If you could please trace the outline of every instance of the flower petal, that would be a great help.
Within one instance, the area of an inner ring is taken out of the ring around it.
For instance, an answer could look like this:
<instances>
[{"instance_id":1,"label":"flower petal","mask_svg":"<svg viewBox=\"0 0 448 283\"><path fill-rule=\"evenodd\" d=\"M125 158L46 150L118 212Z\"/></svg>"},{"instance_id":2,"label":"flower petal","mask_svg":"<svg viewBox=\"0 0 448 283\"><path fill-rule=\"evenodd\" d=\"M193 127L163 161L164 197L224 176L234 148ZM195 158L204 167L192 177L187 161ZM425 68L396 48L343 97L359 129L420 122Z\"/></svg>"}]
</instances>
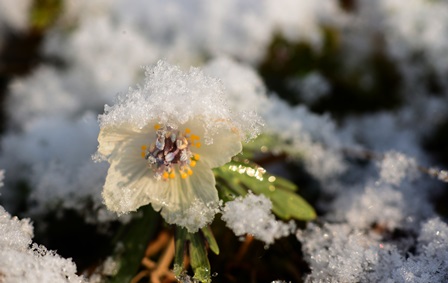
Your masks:
<instances>
[{"instance_id":1,"label":"flower petal","mask_svg":"<svg viewBox=\"0 0 448 283\"><path fill-rule=\"evenodd\" d=\"M153 191L154 194L151 197L151 202L155 210L161 209L161 213L167 223L179 225L185 227L191 233L195 232L211 222L218 211L219 203L218 195L215 186L215 181L213 173L205 163L199 163L194 169L193 175L183 180L179 175L175 179L165 182L161 181L161 183L167 183L166 187L159 186L159 191Z\"/></svg>"},{"instance_id":2,"label":"flower petal","mask_svg":"<svg viewBox=\"0 0 448 283\"><path fill-rule=\"evenodd\" d=\"M241 142L236 134L231 131L226 129L219 132L219 134L215 135L213 139L213 144L202 146L199 148L192 150L194 152L199 154L202 161L206 163L211 168L219 167L231 161L231 158L242 151L242 146Z\"/></svg>"},{"instance_id":3,"label":"flower petal","mask_svg":"<svg viewBox=\"0 0 448 283\"><path fill-rule=\"evenodd\" d=\"M191 152L200 154L201 161L207 164L211 168L219 167L231 161L231 158L242 151L242 146L239 134L233 131L232 130L226 122L222 122L222 125L212 137L213 139L213 143L209 144L202 142L200 147L191 147ZM185 128L190 128L193 133L203 138L205 134L202 126L201 128L201 121L197 120L192 120L184 125Z\"/></svg>"},{"instance_id":4,"label":"flower petal","mask_svg":"<svg viewBox=\"0 0 448 283\"><path fill-rule=\"evenodd\" d=\"M140 129L128 124L117 126L108 126L101 128L98 138L99 145L98 148L98 152L102 155L106 157L110 155L115 151L121 148L125 142L126 144L131 140L140 139L145 145L154 141L155 137L154 135L149 135L150 131L149 129L150 125L144 128Z\"/></svg>"},{"instance_id":5,"label":"flower petal","mask_svg":"<svg viewBox=\"0 0 448 283\"><path fill-rule=\"evenodd\" d=\"M141 157L141 145L146 140L144 135L138 135L127 141L123 141L121 147L115 148L109 159L110 165L103 190L103 198L105 203L110 210L121 213L138 210L136 209L150 202L149 193L147 189L158 185L151 170L147 167L145 159Z\"/></svg>"}]
</instances>

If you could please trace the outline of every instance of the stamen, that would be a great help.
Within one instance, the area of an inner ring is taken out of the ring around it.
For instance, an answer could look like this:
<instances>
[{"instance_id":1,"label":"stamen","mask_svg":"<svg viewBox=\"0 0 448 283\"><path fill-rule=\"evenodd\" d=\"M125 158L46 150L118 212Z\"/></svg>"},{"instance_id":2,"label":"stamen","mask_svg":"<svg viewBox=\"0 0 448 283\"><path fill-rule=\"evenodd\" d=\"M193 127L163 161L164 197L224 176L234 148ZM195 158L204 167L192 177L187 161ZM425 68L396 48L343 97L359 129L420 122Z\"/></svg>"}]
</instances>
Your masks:
<instances>
[{"instance_id":1,"label":"stamen","mask_svg":"<svg viewBox=\"0 0 448 283\"><path fill-rule=\"evenodd\" d=\"M173 152L168 153L165 157L165 161L169 162L173 161L175 157L175 153Z\"/></svg>"},{"instance_id":2,"label":"stamen","mask_svg":"<svg viewBox=\"0 0 448 283\"><path fill-rule=\"evenodd\" d=\"M192 134L189 128L185 129L184 133L181 132L168 126L162 126L157 124L153 126L156 131L156 141L149 146L145 145L141 145L141 156L147 160L147 166L154 171L154 175L157 180L163 179L165 181L176 178L176 169L181 177L184 179L193 174L191 167L195 167L199 158L199 154L193 154L190 150L192 146L199 148L201 145L199 136Z\"/></svg>"}]
</instances>

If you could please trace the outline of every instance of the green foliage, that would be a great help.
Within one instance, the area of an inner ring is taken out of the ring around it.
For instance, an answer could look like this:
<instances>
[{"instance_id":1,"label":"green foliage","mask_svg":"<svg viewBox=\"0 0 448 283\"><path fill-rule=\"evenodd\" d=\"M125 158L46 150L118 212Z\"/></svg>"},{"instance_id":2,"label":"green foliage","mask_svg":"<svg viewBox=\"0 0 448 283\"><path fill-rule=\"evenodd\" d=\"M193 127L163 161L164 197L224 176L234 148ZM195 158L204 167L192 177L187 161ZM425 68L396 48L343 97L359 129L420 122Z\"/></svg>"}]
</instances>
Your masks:
<instances>
[{"instance_id":1,"label":"green foliage","mask_svg":"<svg viewBox=\"0 0 448 283\"><path fill-rule=\"evenodd\" d=\"M316 214L312 206L307 203L302 197L297 194L297 187L289 181L283 178L271 175L262 168L246 159L243 162L233 161L225 166L214 169L215 174L221 199L226 201L231 200L236 196L244 196L250 191L256 194L263 194L271 200L273 205L273 212L280 218L286 220L293 218L294 219L307 221L315 219Z\"/></svg>"},{"instance_id":2,"label":"green foliage","mask_svg":"<svg viewBox=\"0 0 448 283\"><path fill-rule=\"evenodd\" d=\"M177 277L181 277L185 270L183 270L184 261L184 257L187 251L190 259L190 264L194 272L193 278L200 281L200 282L207 283L211 282L211 274L210 272L211 268L206 249L208 243L210 247L215 253L219 253L219 249L211 230L207 227L196 233L188 233L186 229L176 226L175 254L174 265L174 272Z\"/></svg>"},{"instance_id":3,"label":"green foliage","mask_svg":"<svg viewBox=\"0 0 448 283\"><path fill-rule=\"evenodd\" d=\"M154 235L158 226L160 217L152 208L150 204L145 206L140 208L139 211L142 215L141 217L135 217L128 225L123 225L113 241L115 248L114 260L119 262L119 268L117 274L107 282L114 283L129 282L134 277L138 270L146 248L149 241Z\"/></svg>"},{"instance_id":4,"label":"green foliage","mask_svg":"<svg viewBox=\"0 0 448 283\"><path fill-rule=\"evenodd\" d=\"M188 235L189 241L189 247L190 263L192 267L194 272L194 277L192 278L199 280L200 282L207 283L211 282L211 276L210 272L211 268L207 255L205 241L198 232L193 234L189 233Z\"/></svg>"},{"instance_id":5,"label":"green foliage","mask_svg":"<svg viewBox=\"0 0 448 283\"><path fill-rule=\"evenodd\" d=\"M34 0L33 5L31 11L30 20L32 28L38 31L42 31L46 29L52 25L56 21L62 10L63 6L63 1L59 0Z\"/></svg>"},{"instance_id":6,"label":"green foliage","mask_svg":"<svg viewBox=\"0 0 448 283\"><path fill-rule=\"evenodd\" d=\"M211 229L210 226L205 226L207 227L203 227L201 230L208 244L211 251L217 255L219 255L219 247L218 245Z\"/></svg>"}]
</instances>

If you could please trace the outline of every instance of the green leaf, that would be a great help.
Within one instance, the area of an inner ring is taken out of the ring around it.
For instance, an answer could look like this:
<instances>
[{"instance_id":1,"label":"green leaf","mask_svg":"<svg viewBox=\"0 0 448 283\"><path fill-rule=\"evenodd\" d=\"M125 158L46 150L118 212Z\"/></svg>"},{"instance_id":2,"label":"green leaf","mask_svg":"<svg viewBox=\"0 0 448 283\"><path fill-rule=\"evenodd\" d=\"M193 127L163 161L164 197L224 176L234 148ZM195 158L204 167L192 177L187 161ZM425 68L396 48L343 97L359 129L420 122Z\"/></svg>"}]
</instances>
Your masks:
<instances>
[{"instance_id":1,"label":"green leaf","mask_svg":"<svg viewBox=\"0 0 448 283\"><path fill-rule=\"evenodd\" d=\"M273 212L280 218L287 220L292 218L306 221L315 219L316 214L312 206L307 203L303 198L296 193L297 187L288 180L268 174L264 169L246 160L242 162L233 161L222 167L214 169L217 181L219 183L218 188L224 188L236 195L245 196L249 190L256 194L263 194L271 200L273 205Z\"/></svg>"},{"instance_id":2,"label":"green leaf","mask_svg":"<svg viewBox=\"0 0 448 283\"><path fill-rule=\"evenodd\" d=\"M116 249L114 257L119 263L119 267L116 275L108 281L112 283L130 282L137 272L149 241L153 236L159 221L159 215L152 209L151 205L147 205L140 208L138 212L142 213L142 217L136 217L127 225L123 225L113 241L115 245L121 247Z\"/></svg>"},{"instance_id":3,"label":"green leaf","mask_svg":"<svg viewBox=\"0 0 448 283\"><path fill-rule=\"evenodd\" d=\"M201 230L210 247L211 251L217 255L219 255L219 247L218 245L211 229L210 226L205 226L207 227L203 227Z\"/></svg>"},{"instance_id":4,"label":"green leaf","mask_svg":"<svg viewBox=\"0 0 448 283\"><path fill-rule=\"evenodd\" d=\"M184 257L186 250L186 246L187 236L188 234L186 229L178 226L176 224L175 245L174 269L174 272L176 276L180 276L182 274Z\"/></svg>"},{"instance_id":5,"label":"green leaf","mask_svg":"<svg viewBox=\"0 0 448 283\"><path fill-rule=\"evenodd\" d=\"M277 190L269 196L273 204L273 212L279 217L286 220L292 218L307 221L315 219L316 215L315 211L312 206L307 203L301 196L295 193L287 191L281 190ZM262 193L266 195L263 191Z\"/></svg>"},{"instance_id":6,"label":"green leaf","mask_svg":"<svg viewBox=\"0 0 448 283\"><path fill-rule=\"evenodd\" d=\"M189 247L190 262L192 269L193 267L194 274L193 278L198 280L203 283L211 283L211 278L210 271L211 269L206 250L206 245L204 240L198 232L193 234L187 234L190 240Z\"/></svg>"},{"instance_id":7,"label":"green leaf","mask_svg":"<svg viewBox=\"0 0 448 283\"><path fill-rule=\"evenodd\" d=\"M58 0L34 0L31 8L30 15L30 21L32 28L40 31L44 30L48 28L56 21L58 17L61 13L63 8L64 1Z\"/></svg>"}]
</instances>

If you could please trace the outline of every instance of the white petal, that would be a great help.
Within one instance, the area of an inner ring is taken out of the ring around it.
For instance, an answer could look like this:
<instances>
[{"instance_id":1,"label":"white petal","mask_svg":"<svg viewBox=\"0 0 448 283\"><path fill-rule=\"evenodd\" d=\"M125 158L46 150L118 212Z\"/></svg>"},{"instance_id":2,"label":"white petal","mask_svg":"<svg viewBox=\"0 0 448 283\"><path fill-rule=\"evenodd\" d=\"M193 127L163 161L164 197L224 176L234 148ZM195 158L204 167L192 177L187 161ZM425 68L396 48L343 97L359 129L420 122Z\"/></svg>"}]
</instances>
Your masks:
<instances>
[{"instance_id":1,"label":"white petal","mask_svg":"<svg viewBox=\"0 0 448 283\"><path fill-rule=\"evenodd\" d=\"M130 140L125 143L119 148L114 151L109 160L111 164L108 172L102 194L105 203L109 209L120 213L124 213L137 210L141 206L150 203L148 188L156 187L158 182L154 179L152 170L147 167L145 159L141 157L141 144L145 140L141 138Z\"/></svg>"},{"instance_id":2,"label":"white petal","mask_svg":"<svg viewBox=\"0 0 448 283\"><path fill-rule=\"evenodd\" d=\"M161 214L168 223L182 226L192 233L203 227L211 222L218 211L219 201L217 191L215 187L215 181L214 176L210 168L204 164L199 164L194 168L193 175L185 179L181 179L178 175L175 179L164 182L169 185L165 187L159 187L159 191L153 191L155 194L151 196L153 208L157 210L162 209Z\"/></svg>"},{"instance_id":3,"label":"white petal","mask_svg":"<svg viewBox=\"0 0 448 283\"><path fill-rule=\"evenodd\" d=\"M200 161L204 162L211 168L219 167L231 161L231 158L242 151L242 145L238 135L228 129L223 129L213 137L213 144L207 145L202 144L200 148L191 148L192 152L200 154Z\"/></svg>"},{"instance_id":4,"label":"white petal","mask_svg":"<svg viewBox=\"0 0 448 283\"><path fill-rule=\"evenodd\" d=\"M156 134L151 135L151 129L149 129L150 125L147 127L140 129L136 128L129 124L125 124L118 127L107 126L102 128L101 127L98 139L99 144L98 149L99 153L104 156L108 156L122 147L126 143L133 140L137 139L141 139L144 144L150 144L155 140Z\"/></svg>"},{"instance_id":5,"label":"white petal","mask_svg":"<svg viewBox=\"0 0 448 283\"><path fill-rule=\"evenodd\" d=\"M192 152L200 155L200 160L205 163L211 168L219 167L229 162L231 158L242 151L242 146L239 134L226 127L229 125L223 125L213 136L213 143L208 145L204 141L204 130L200 121L193 120L185 124L183 127L191 129L192 134L200 136L201 140L201 146L198 148L194 146L190 148Z\"/></svg>"}]
</instances>

